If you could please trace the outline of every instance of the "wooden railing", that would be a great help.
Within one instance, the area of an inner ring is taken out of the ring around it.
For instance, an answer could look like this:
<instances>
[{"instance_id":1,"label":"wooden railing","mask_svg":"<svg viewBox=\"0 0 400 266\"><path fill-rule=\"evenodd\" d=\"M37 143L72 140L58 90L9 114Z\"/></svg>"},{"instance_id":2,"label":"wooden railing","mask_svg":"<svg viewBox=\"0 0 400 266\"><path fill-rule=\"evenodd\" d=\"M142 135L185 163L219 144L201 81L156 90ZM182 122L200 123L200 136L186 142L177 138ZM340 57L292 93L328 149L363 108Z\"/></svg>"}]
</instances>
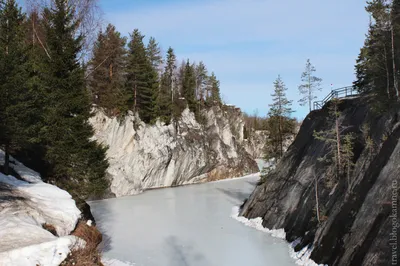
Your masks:
<instances>
[{"instance_id":1,"label":"wooden railing","mask_svg":"<svg viewBox=\"0 0 400 266\"><path fill-rule=\"evenodd\" d=\"M335 98L336 99L340 99L353 96L358 96L358 94L359 94L357 90L355 90L353 86L347 86L349 87L344 87L337 89L331 91L323 100L319 101L315 101L313 104L313 110L317 110L322 108L326 103Z\"/></svg>"}]
</instances>

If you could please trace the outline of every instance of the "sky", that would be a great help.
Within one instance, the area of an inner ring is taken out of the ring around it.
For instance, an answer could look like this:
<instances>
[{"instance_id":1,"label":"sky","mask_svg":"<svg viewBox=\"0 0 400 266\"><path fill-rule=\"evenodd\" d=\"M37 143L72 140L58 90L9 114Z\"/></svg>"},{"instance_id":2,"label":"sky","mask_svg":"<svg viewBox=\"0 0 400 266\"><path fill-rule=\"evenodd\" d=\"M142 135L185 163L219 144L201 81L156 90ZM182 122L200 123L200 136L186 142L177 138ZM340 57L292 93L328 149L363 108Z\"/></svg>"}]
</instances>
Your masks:
<instances>
[{"instance_id":1,"label":"sky","mask_svg":"<svg viewBox=\"0 0 400 266\"><path fill-rule=\"evenodd\" d=\"M175 51L179 61L188 58L192 61L203 61L210 72L214 71L221 83L221 94L226 103L236 105L246 112L252 114L258 109L258 115L263 116L267 114L272 98L274 80L280 75L288 88L287 95L293 102L292 108L296 111L293 116L303 119L308 112L308 107L302 107L297 103L300 98L298 87L308 58L317 69L316 76L323 79L321 92L316 95L321 99L330 92L331 87L336 88L351 85L354 80L354 63L363 44L368 27L369 17L364 9L365 0L337 0L333 1L309 0L189 0L100 0L104 23L113 23L121 33L126 36L137 27L147 37L154 36L164 52L171 46Z\"/></svg>"}]
</instances>

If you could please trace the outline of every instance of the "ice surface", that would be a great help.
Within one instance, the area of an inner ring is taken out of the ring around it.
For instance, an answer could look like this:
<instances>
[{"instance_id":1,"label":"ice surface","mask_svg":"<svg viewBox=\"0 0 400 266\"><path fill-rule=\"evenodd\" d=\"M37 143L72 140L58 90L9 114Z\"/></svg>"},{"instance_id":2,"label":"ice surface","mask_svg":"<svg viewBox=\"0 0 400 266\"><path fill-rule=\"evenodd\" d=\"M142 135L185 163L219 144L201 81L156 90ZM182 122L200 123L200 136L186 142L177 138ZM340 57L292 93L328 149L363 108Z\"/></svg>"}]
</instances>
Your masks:
<instances>
[{"instance_id":1,"label":"ice surface","mask_svg":"<svg viewBox=\"0 0 400 266\"><path fill-rule=\"evenodd\" d=\"M97 224L104 233L105 243L105 257L134 262L136 266L241 266L245 265L258 266L289 266L296 265L294 259L290 257L290 250L287 242L241 224L230 217L232 208L241 204L250 194L259 179L259 175L253 175L246 178L235 179L227 181L148 191L140 195L90 202Z\"/></svg>"}]
</instances>

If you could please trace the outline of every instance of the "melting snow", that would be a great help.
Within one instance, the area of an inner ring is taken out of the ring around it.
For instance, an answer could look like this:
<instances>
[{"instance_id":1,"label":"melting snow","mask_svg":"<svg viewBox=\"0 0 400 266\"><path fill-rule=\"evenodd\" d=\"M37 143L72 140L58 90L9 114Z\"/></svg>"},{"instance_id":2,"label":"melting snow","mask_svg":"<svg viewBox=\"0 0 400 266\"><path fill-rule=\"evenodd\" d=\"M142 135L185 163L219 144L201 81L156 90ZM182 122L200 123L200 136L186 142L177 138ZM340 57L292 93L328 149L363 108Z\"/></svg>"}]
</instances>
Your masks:
<instances>
[{"instance_id":1,"label":"melting snow","mask_svg":"<svg viewBox=\"0 0 400 266\"><path fill-rule=\"evenodd\" d=\"M7 176L0 173L0 186L1 196L5 199L0 202L0 237L1 241L0 250L0 265L25 266L34 265L44 265L48 266L59 265L66 257L70 250L77 242L77 237L67 235L74 229L80 215L80 212L70 194L62 190L55 186L42 182L38 173L26 167L21 163L10 157L12 162L11 166L25 181L19 180L12 176ZM42 224L48 224L54 226L59 237L42 228ZM0 150L0 164L4 162L4 152Z\"/></svg>"},{"instance_id":2,"label":"melting snow","mask_svg":"<svg viewBox=\"0 0 400 266\"><path fill-rule=\"evenodd\" d=\"M231 217L244 224L247 226L251 227L263 232L268 233L277 238L285 239L286 235L284 229L269 229L262 226L263 218L259 217L252 219L248 219L242 216L239 216L239 207L233 207ZM297 265L308 266L325 266L322 264L319 265L310 259L312 248L304 247L301 251L297 252L294 251L294 247L299 243L298 239L290 244L290 253L291 257L295 259Z\"/></svg>"},{"instance_id":3,"label":"melting snow","mask_svg":"<svg viewBox=\"0 0 400 266\"><path fill-rule=\"evenodd\" d=\"M135 264L136 263L124 262L120 261L116 259L114 259L102 258L102 263L106 266L134 266Z\"/></svg>"}]
</instances>

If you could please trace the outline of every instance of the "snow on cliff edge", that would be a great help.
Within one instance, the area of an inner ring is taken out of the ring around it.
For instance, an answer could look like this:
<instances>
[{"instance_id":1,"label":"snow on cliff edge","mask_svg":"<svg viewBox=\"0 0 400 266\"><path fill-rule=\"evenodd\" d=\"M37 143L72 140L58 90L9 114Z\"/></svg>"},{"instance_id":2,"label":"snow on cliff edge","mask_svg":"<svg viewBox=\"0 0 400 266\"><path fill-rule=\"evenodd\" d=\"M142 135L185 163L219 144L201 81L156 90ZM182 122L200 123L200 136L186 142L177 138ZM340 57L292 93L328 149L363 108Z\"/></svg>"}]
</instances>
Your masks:
<instances>
[{"instance_id":1,"label":"snow on cliff edge","mask_svg":"<svg viewBox=\"0 0 400 266\"><path fill-rule=\"evenodd\" d=\"M76 243L76 238L72 236L68 236L74 228L80 216L80 212L76 206L74 201L69 193L55 186L42 182L39 174L20 163L11 157L12 162L11 166L25 181L19 180L12 176L7 176L0 173L0 265L26 266L33 265L59 265L66 257L70 249ZM54 226L59 237L42 228L42 224L48 224ZM4 153L0 150L0 164L4 164Z\"/></svg>"}]
</instances>

